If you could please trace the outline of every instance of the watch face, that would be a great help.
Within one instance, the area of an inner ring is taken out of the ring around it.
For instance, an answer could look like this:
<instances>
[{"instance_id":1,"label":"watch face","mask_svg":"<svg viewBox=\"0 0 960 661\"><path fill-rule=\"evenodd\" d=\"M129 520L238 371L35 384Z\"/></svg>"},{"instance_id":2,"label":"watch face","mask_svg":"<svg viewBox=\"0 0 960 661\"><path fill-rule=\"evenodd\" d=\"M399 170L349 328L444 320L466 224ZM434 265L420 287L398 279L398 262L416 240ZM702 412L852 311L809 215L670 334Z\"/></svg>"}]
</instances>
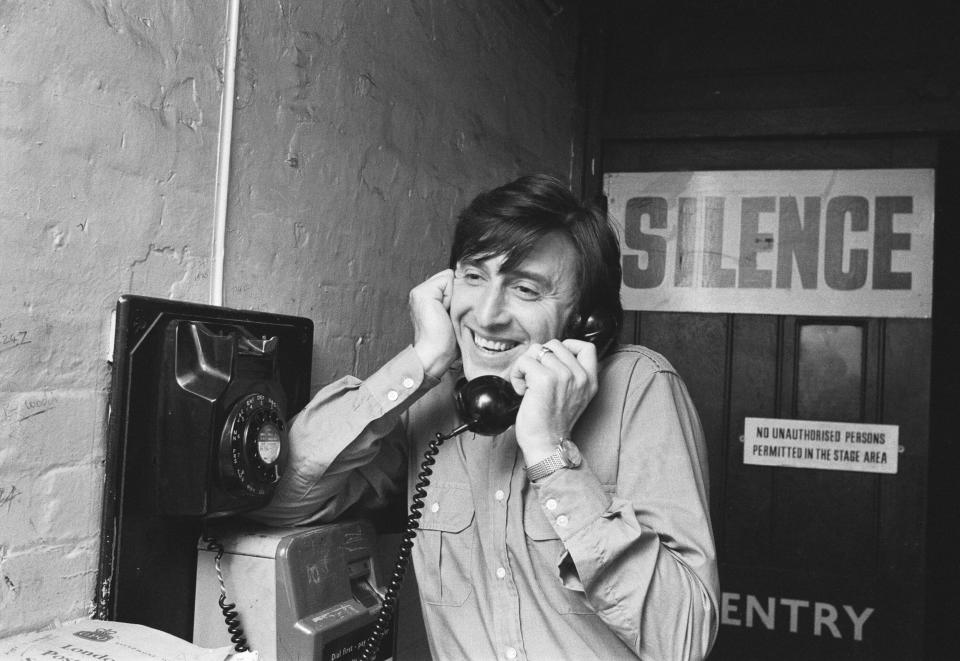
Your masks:
<instances>
[{"instance_id":1,"label":"watch face","mask_svg":"<svg viewBox=\"0 0 960 661\"><path fill-rule=\"evenodd\" d=\"M574 467L578 467L581 463L582 457L578 447L569 439L565 439L561 442L560 446L562 458L567 466Z\"/></svg>"}]
</instances>

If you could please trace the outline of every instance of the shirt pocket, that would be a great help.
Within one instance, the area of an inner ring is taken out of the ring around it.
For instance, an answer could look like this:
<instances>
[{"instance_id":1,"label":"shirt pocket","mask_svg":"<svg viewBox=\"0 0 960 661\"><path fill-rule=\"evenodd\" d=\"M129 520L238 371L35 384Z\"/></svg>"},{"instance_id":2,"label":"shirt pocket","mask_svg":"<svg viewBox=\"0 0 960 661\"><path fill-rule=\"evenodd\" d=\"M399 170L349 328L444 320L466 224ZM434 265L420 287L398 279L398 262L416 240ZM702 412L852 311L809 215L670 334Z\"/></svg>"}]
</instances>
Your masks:
<instances>
[{"instance_id":1,"label":"shirt pocket","mask_svg":"<svg viewBox=\"0 0 960 661\"><path fill-rule=\"evenodd\" d=\"M416 568L416 576L422 601L433 605L460 606L469 597L473 589L472 573L474 552L476 541L475 511L469 486L465 485L439 483L430 487L425 498L415 548L419 561Z\"/></svg>"},{"instance_id":2,"label":"shirt pocket","mask_svg":"<svg viewBox=\"0 0 960 661\"><path fill-rule=\"evenodd\" d=\"M595 612L588 602L584 593L564 586L560 578L559 562L567 550L542 510L535 493L531 488L525 496L523 520L528 555L535 574L536 581L546 602L560 614L591 614Z\"/></svg>"}]
</instances>

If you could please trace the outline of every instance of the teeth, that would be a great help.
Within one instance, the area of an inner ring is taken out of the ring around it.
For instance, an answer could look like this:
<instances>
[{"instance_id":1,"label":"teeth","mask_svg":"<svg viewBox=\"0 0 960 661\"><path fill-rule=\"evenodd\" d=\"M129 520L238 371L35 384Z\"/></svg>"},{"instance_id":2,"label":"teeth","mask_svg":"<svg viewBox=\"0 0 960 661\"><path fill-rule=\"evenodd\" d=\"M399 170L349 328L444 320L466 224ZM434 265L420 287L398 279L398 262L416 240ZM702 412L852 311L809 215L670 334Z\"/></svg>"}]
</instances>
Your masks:
<instances>
[{"instance_id":1,"label":"teeth","mask_svg":"<svg viewBox=\"0 0 960 661\"><path fill-rule=\"evenodd\" d=\"M514 347L517 343L513 342L499 341L486 338L474 334L474 343L480 348L489 351L500 352L508 350Z\"/></svg>"}]
</instances>

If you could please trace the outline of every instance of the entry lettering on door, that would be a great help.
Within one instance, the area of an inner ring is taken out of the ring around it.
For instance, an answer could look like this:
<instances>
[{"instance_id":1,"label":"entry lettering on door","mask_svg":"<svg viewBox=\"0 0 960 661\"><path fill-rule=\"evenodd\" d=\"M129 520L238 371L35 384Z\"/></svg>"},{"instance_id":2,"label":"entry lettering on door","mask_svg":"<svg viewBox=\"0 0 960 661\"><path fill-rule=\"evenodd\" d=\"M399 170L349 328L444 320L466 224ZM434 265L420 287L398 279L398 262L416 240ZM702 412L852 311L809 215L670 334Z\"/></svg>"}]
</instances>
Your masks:
<instances>
[{"instance_id":1,"label":"entry lettering on door","mask_svg":"<svg viewBox=\"0 0 960 661\"><path fill-rule=\"evenodd\" d=\"M876 610L871 607L859 608L846 604L836 605L831 603L783 597L759 597L754 595L729 592L723 592L721 606L721 625L750 628L761 627L769 630L788 631L795 634L806 633L816 636L830 636L841 639L863 640L866 625Z\"/></svg>"}]
</instances>

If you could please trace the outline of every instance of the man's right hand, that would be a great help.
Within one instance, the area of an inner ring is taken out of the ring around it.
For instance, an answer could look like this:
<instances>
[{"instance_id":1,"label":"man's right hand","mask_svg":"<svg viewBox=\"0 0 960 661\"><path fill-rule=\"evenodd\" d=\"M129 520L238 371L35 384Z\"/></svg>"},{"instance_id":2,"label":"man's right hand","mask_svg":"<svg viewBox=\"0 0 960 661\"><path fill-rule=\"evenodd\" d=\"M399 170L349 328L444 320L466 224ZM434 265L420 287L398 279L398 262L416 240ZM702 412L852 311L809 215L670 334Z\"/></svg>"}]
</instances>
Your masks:
<instances>
[{"instance_id":1,"label":"man's right hand","mask_svg":"<svg viewBox=\"0 0 960 661\"><path fill-rule=\"evenodd\" d=\"M440 378L458 356L458 348L452 322L449 315L450 305L453 288L453 269L447 269L436 274L411 290L409 297L409 307L414 329L414 348L422 363L426 373L436 378Z\"/></svg>"}]
</instances>

